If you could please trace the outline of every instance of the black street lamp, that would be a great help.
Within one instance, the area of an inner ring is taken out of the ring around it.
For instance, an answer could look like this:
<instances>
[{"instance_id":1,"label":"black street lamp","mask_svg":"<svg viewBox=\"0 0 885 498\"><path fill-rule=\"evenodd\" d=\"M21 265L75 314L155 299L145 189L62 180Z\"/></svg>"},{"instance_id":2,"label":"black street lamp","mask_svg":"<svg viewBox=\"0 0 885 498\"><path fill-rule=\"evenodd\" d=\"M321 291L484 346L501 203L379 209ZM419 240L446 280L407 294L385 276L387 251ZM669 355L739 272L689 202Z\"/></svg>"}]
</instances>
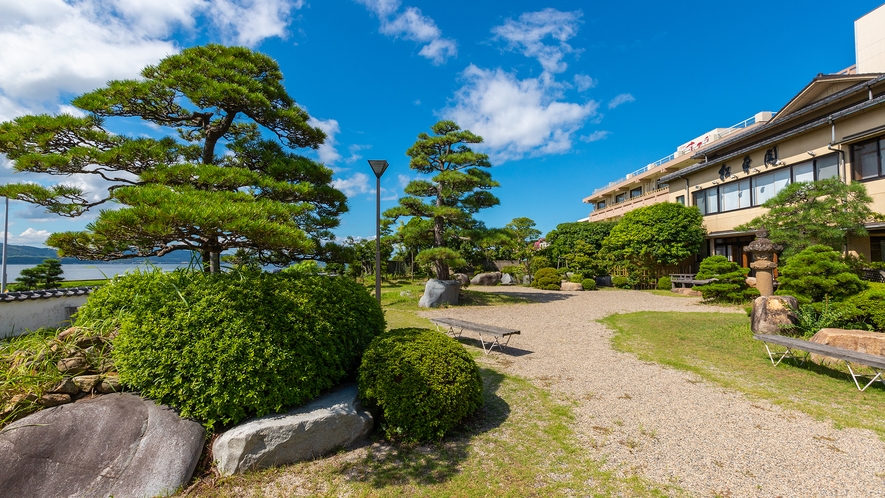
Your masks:
<instances>
[{"instance_id":1,"label":"black street lamp","mask_svg":"<svg viewBox=\"0 0 885 498\"><path fill-rule=\"evenodd\" d=\"M387 160L368 160L369 163L376 177L376 256L375 271L376 283L375 288L376 298L380 307L381 301L381 278L380 267L381 263L380 252L380 219L381 215L380 206L380 178L389 166Z\"/></svg>"}]
</instances>

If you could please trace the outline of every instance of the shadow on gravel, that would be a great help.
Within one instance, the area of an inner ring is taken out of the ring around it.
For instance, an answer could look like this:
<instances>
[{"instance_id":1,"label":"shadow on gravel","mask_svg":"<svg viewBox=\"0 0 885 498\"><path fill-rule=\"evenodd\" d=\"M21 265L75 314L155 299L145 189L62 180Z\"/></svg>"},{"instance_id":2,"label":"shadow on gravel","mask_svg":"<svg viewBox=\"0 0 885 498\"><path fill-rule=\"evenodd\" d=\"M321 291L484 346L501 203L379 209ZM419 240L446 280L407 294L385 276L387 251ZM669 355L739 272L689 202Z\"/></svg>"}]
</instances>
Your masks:
<instances>
[{"instance_id":1,"label":"shadow on gravel","mask_svg":"<svg viewBox=\"0 0 885 498\"><path fill-rule=\"evenodd\" d=\"M573 296L567 293L561 293L553 291L549 292L515 292L499 291L495 291L487 291L489 292L503 295L511 297L528 299L534 302L545 303L566 300Z\"/></svg>"},{"instance_id":2,"label":"shadow on gravel","mask_svg":"<svg viewBox=\"0 0 885 498\"><path fill-rule=\"evenodd\" d=\"M455 432L436 444L409 445L380 441L370 445L366 459L341 469L346 479L367 482L375 488L383 488L392 486L401 487L411 484L420 485L430 485L446 482L459 473L462 463L468 458L471 440L476 436L499 427L508 417L511 411L508 403L496 394L505 376L491 369L479 368L484 384L484 405L473 415L467 418Z\"/></svg>"},{"instance_id":3,"label":"shadow on gravel","mask_svg":"<svg viewBox=\"0 0 885 498\"><path fill-rule=\"evenodd\" d=\"M534 353L534 351L521 349L508 344L502 352L496 347L491 355L498 355L498 354L506 356L517 357L525 356ZM466 337L462 335L462 336L456 338L456 340L463 344L472 346L482 350L483 348L482 342L478 339ZM520 336L513 336L515 341Z\"/></svg>"}]
</instances>

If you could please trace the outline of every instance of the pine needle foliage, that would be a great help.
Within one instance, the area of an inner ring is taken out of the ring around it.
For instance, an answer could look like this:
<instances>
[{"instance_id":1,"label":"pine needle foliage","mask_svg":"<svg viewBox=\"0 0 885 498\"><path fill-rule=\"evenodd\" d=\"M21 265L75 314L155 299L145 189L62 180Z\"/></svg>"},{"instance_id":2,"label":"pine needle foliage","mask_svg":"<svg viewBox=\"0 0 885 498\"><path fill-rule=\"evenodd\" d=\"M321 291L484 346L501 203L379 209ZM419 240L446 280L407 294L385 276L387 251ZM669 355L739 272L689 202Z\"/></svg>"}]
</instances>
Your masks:
<instances>
[{"instance_id":1,"label":"pine needle foliage","mask_svg":"<svg viewBox=\"0 0 885 498\"><path fill-rule=\"evenodd\" d=\"M497 205L500 201L488 191L499 185L484 168L491 168L487 154L476 153L464 144L478 144L483 142L481 137L461 128L453 121L441 121L431 126L433 136L422 132L406 153L410 158L410 168L420 173L434 176L428 180L413 180L405 188L406 196L399 199L399 205L384 212L388 225L401 217L409 217L431 220L433 225L426 227L432 231L432 246L435 250L424 255L421 261L430 261L435 278L446 280L450 278L450 268L460 257L454 249L440 250L454 245L458 231L474 229L478 226L472 215L480 210Z\"/></svg>"},{"instance_id":2,"label":"pine needle foliage","mask_svg":"<svg viewBox=\"0 0 885 498\"><path fill-rule=\"evenodd\" d=\"M736 262L729 261L725 256L718 255L705 258L701 263L695 279L702 280L715 278L716 280L707 284L695 287L695 290L700 291L704 299L716 302L741 303L759 296L759 292L746 283L746 279L749 269L740 267Z\"/></svg>"},{"instance_id":3,"label":"pine needle foliage","mask_svg":"<svg viewBox=\"0 0 885 498\"><path fill-rule=\"evenodd\" d=\"M290 150L317 147L324 142L324 132L308 124L309 116L286 92L278 64L271 58L246 48L208 45L188 48L142 70L140 79L110 81L106 86L73 99L72 104L87 115L28 115L0 124L0 151L13 160L16 171L86 178L107 188L97 194L66 183L46 186L35 183L19 183L0 186L2 196L43 206L48 212L74 218L96 208L105 208L83 231L52 234L46 244L59 249L59 255L92 260L110 260L134 257L160 256L179 249L196 251L217 271L219 254L226 249L252 249L267 259L293 260L316 253L346 208L346 197L331 186L331 170ZM133 137L108 128L122 119L133 119L170 133L160 138Z\"/></svg>"},{"instance_id":4,"label":"pine needle foliage","mask_svg":"<svg viewBox=\"0 0 885 498\"><path fill-rule=\"evenodd\" d=\"M812 245L789 259L785 265L780 268L779 287L776 294L781 295L792 295L802 302L821 302L828 297L836 301L840 301L848 297L859 293L867 288L867 284L858 277L838 252L825 245Z\"/></svg>"}]
</instances>

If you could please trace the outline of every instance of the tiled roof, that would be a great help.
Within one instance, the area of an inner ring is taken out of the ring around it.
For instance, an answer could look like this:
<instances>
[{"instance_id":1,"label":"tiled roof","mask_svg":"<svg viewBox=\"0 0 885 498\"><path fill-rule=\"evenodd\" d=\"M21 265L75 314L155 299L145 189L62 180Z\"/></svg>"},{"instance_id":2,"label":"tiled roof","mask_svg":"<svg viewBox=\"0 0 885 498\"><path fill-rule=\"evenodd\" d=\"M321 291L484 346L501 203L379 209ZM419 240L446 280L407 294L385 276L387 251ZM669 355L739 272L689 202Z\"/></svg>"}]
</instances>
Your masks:
<instances>
[{"instance_id":1,"label":"tiled roof","mask_svg":"<svg viewBox=\"0 0 885 498\"><path fill-rule=\"evenodd\" d=\"M52 298L77 296L90 294L95 287L78 287L74 288L55 289L28 291L20 291L4 293L0 293L0 303L17 302Z\"/></svg>"}]
</instances>

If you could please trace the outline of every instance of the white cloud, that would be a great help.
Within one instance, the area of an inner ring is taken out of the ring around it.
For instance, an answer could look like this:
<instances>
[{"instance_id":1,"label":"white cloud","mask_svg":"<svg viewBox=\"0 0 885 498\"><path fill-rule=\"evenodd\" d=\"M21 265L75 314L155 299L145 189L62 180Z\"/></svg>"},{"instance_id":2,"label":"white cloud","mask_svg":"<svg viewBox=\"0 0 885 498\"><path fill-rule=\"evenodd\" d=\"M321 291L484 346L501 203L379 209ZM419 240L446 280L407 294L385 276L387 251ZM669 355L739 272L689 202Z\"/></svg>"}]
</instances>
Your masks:
<instances>
[{"instance_id":1,"label":"white cloud","mask_svg":"<svg viewBox=\"0 0 885 498\"><path fill-rule=\"evenodd\" d=\"M339 125L337 121L333 119L326 120L322 120L312 117L307 121L310 126L320 128L327 136L324 142L317 150L321 162L328 166L335 165L342 157L336 148L336 136L340 131Z\"/></svg>"},{"instance_id":2,"label":"white cloud","mask_svg":"<svg viewBox=\"0 0 885 498\"><path fill-rule=\"evenodd\" d=\"M631 94L627 93L623 93L618 95L614 98L608 103L608 108L613 109L617 107L622 104L635 101L635 98Z\"/></svg>"},{"instance_id":3,"label":"white cloud","mask_svg":"<svg viewBox=\"0 0 885 498\"><path fill-rule=\"evenodd\" d=\"M457 55L457 45L454 40L443 37L441 31L437 26L433 19L422 14L421 10L415 7L408 7L397 15L400 5L399 0L356 0L379 18L381 24L380 29L381 33L392 37L401 38L425 44L419 52L421 56L426 58L438 65L443 63L449 58Z\"/></svg>"},{"instance_id":4,"label":"white cloud","mask_svg":"<svg viewBox=\"0 0 885 498\"><path fill-rule=\"evenodd\" d=\"M441 113L445 118L454 120L463 128L468 129L484 138L482 149L488 150L496 163L524 157L568 152L572 145L571 136L596 114L599 104L591 100L584 104L557 101L558 93L539 78L519 79L501 70L487 70L471 65L462 74L467 83L455 93L455 103Z\"/></svg>"},{"instance_id":5,"label":"white cloud","mask_svg":"<svg viewBox=\"0 0 885 498\"><path fill-rule=\"evenodd\" d=\"M285 38L291 10L301 8L303 1L291 2L284 0L244 0L240 1L224 0L215 0L207 12L215 24L221 28L225 39L240 45L255 46L266 38L275 37Z\"/></svg>"},{"instance_id":6,"label":"white cloud","mask_svg":"<svg viewBox=\"0 0 885 498\"><path fill-rule=\"evenodd\" d=\"M585 136L581 136L580 139L585 142L592 142L606 139L611 133L610 131L600 130L592 132L590 135Z\"/></svg>"},{"instance_id":7,"label":"white cloud","mask_svg":"<svg viewBox=\"0 0 885 498\"><path fill-rule=\"evenodd\" d=\"M349 157L345 159L345 163L353 163L360 159L364 156L358 153L363 150L369 149L372 147L369 145L354 144L348 147Z\"/></svg>"},{"instance_id":8,"label":"white cloud","mask_svg":"<svg viewBox=\"0 0 885 498\"><path fill-rule=\"evenodd\" d=\"M41 246L45 244L46 239L51 235L51 232L44 230L36 230L32 228L25 229L25 231L18 235L10 232L8 235L8 243L11 245L37 245ZM0 232L0 242L2 242L3 232Z\"/></svg>"},{"instance_id":9,"label":"white cloud","mask_svg":"<svg viewBox=\"0 0 885 498\"><path fill-rule=\"evenodd\" d=\"M552 8L548 8L541 11L523 13L518 20L508 19L503 25L494 27L491 31L499 38L508 42L508 49L521 51L525 56L539 60L545 72L560 73L566 70L567 64L562 60L566 54L575 50L566 42L577 33L582 11L563 12ZM556 43L549 45L544 42L550 37Z\"/></svg>"},{"instance_id":10,"label":"white cloud","mask_svg":"<svg viewBox=\"0 0 885 498\"><path fill-rule=\"evenodd\" d=\"M180 50L170 36L181 30L192 32L202 25L213 25L221 31L221 40L254 46L267 37L285 36L292 9L300 8L304 1L267 0L71 0L0 0L0 120L8 120L23 114L55 111L62 96L85 92L103 85L110 79L135 78L143 67ZM201 18L210 21L201 24Z\"/></svg>"},{"instance_id":11,"label":"white cloud","mask_svg":"<svg viewBox=\"0 0 885 498\"><path fill-rule=\"evenodd\" d=\"M370 186L368 174L358 172L353 174L350 178L343 178L333 179L332 186L341 191L349 197L362 194L374 193L375 189Z\"/></svg>"},{"instance_id":12,"label":"white cloud","mask_svg":"<svg viewBox=\"0 0 885 498\"><path fill-rule=\"evenodd\" d=\"M582 92L587 90L596 86L597 82L589 76L582 74L576 74L573 79L578 90Z\"/></svg>"}]
</instances>

